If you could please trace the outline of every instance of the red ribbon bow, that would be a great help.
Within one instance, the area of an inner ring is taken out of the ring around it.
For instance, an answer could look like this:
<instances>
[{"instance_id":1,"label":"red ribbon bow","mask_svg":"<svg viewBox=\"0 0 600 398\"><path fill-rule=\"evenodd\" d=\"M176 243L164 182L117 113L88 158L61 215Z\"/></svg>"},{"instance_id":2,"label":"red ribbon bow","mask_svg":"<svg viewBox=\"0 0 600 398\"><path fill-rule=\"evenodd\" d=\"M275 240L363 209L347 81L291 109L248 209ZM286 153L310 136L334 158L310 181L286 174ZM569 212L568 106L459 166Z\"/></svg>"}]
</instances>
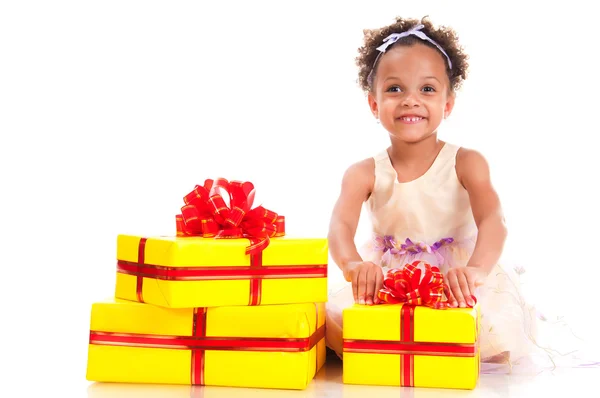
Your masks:
<instances>
[{"instance_id":1,"label":"red ribbon bow","mask_svg":"<svg viewBox=\"0 0 600 398\"><path fill-rule=\"evenodd\" d=\"M181 214L176 215L177 236L192 236L213 237L217 239L226 238L247 238L252 242L246 249L246 254L256 254L265 249L269 244L269 239L272 237L285 235L285 218L272 211L260 206L252 209L255 192L254 186L251 182L229 181L223 178L219 178L215 180L207 179L203 186L196 185L195 189L183 198L185 204L181 209ZM229 207L225 201L223 195L229 198Z\"/></svg>"},{"instance_id":2,"label":"red ribbon bow","mask_svg":"<svg viewBox=\"0 0 600 398\"><path fill-rule=\"evenodd\" d=\"M447 301L443 299L444 285L444 280L439 268L421 261L416 261L411 264L407 264L402 268L392 269L388 271L383 283L383 287L378 293L378 298L390 304L403 303L411 305L422 305L437 309L445 309L450 307Z\"/></svg>"}]
</instances>

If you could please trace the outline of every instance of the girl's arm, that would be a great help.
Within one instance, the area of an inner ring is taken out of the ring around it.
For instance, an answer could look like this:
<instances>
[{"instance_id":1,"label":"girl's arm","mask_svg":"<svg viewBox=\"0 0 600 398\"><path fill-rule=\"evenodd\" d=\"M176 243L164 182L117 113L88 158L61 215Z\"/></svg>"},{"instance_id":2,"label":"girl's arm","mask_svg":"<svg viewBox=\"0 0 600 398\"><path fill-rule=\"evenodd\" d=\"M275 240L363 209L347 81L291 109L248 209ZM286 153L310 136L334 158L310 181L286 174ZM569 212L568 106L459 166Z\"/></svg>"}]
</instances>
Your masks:
<instances>
[{"instance_id":1,"label":"girl's arm","mask_svg":"<svg viewBox=\"0 0 600 398\"><path fill-rule=\"evenodd\" d=\"M477 286L483 284L485 279L499 260L502 253L507 233L504 217L499 198L491 182L488 164L484 157L476 151L461 149L457 155L456 166L457 175L462 185L468 192L475 222L478 229L478 235L474 251L468 262L466 267L456 267L448 269L447 276L448 287L446 291L451 307L474 306L473 298Z\"/></svg>"},{"instance_id":2,"label":"girl's arm","mask_svg":"<svg viewBox=\"0 0 600 398\"><path fill-rule=\"evenodd\" d=\"M484 271L487 276L499 260L503 250L507 234L507 229L499 197L494 188L491 181L489 167L487 161L481 154L475 151L461 148L457 156L456 169L460 182L468 192L473 214L478 230L478 236L474 252L469 261L468 266L476 267Z\"/></svg>"},{"instance_id":3,"label":"girl's arm","mask_svg":"<svg viewBox=\"0 0 600 398\"><path fill-rule=\"evenodd\" d=\"M344 273L352 262L363 262L355 245L354 240L360 216L363 203L368 199L374 182L373 169L373 159L368 159L354 164L347 169L342 180L341 191L333 209L329 227L328 237L330 252L333 259Z\"/></svg>"},{"instance_id":4,"label":"girl's arm","mask_svg":"<svg viewBox=\"0 0 600 398\"><path fill-rule=\"evenodd\" d=\"M342 271L346 280L352 282L353 292L355 301L362 304L378 303L377 292L383 281L381 268L372 263L364 262L357 250L354 240L363 204L368 199L374 185L374 159L366 159L349 167L342 180L341 191L333 210L329 228L328 238L330 253L334 261Z\"/></svg>"}]
</instances>

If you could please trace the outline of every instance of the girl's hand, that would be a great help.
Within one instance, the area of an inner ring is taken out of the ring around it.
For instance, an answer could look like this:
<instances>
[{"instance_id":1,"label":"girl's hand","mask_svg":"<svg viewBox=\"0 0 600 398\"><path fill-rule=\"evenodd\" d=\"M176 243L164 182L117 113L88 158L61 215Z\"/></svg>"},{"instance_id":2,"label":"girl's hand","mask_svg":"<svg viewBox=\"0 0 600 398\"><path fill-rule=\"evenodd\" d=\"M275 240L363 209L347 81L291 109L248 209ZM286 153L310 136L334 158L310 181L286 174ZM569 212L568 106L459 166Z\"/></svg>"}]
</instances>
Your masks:
<instances>
[{"instance_id":1,"label":"girl's hand","mask_svg":"<svg viewBox=\"0 0 600 398\"><path fill-rule=\"evenodd\" d=\"M477 267L467 266L465 267L457 267L449 269L446 276L447 282L444 291L448 299L450 306L454 308L459 307L464 308L468 306L472 307L476 304L473 299L475 296L475 288L482 285L487 275L485 271Z\"/></svg>"},{"instance_id":2,"label":"girl's hand","mask_svg":"<svg viewBox=\"0 0 600 398\"><path fill-rule=\"evenodd\" d=\"M382 288L384 278L382 268L371 262L360 262L349 265L348 270L344 274L346 279L352 282L352 286L355 302L368 305L377 304L381 301L377 296L378 291Z\"/></svg>"}]
</instances>

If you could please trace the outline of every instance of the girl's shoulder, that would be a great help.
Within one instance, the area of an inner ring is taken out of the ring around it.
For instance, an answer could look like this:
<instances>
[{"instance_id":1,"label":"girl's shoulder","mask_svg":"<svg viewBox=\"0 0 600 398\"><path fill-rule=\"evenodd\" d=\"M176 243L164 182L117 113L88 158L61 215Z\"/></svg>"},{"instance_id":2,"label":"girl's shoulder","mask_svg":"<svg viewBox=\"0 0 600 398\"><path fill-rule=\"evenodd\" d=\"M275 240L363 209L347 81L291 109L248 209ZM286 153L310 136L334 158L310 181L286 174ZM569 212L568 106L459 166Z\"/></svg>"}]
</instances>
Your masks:
<instances>
[{"instance_id":1,"label":"girl's shoulder","mask_svg":"<svg viewBox=\"0 0 600 398\"><path fill-rule=\"evenodd\" d=\"M459 147L456 154L456 172L459 180L465 188L469 185L475 184L483 182L488 182L490 178L490 173L488 161L482 153L474 149L463 147Z\"/></svg>"},{"instance_id":2,"label":"girl's shoulder","mask_svg":"<svg viewBox=\"0 0 600 398\"><path fill-rule=\"evenodd\" d=\"M344 174L343 180L345 183L360 187L361 190L368 191L369 195L372 192L375 180L375 163L376 161L374 157L370 157L358 161L350 165L346 170Z\"/></svg>"}]
</instances>

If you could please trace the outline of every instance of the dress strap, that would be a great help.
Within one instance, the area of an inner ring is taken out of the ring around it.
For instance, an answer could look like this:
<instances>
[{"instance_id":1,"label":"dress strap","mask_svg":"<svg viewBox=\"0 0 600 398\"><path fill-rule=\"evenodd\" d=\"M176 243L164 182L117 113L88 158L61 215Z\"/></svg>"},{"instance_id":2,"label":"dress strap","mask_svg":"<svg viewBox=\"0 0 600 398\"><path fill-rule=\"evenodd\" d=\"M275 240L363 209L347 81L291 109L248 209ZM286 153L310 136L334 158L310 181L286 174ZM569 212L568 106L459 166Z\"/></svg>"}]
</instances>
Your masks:
<instances>
[{"instance_id":1,"label":"dress strap","mask_svg":"<svg viewBox=\"0 0 600 398\"><path fill-rule=\"evenodd\" d=\"M456 145L445 142L444 146L438 155L437 160L436 158L436 163L440 165L450 165L454 166L456 162L456 157L460 147Z\"/></svg>"},{"instance_id":2,"label":"dress strap","mask_svg":"<svg viewBox=\"0 0 600 398\"><path fill-rule=\"evenodd\" d=\"M375 165L374 174L375 179L374 184L374 191L369 200L370 206L378 206L383 204L390 200L394 190L394 187L397 177L396 173L390 162L387 150L384 150L373 156Z\"/></svg>"}]
</instances>

